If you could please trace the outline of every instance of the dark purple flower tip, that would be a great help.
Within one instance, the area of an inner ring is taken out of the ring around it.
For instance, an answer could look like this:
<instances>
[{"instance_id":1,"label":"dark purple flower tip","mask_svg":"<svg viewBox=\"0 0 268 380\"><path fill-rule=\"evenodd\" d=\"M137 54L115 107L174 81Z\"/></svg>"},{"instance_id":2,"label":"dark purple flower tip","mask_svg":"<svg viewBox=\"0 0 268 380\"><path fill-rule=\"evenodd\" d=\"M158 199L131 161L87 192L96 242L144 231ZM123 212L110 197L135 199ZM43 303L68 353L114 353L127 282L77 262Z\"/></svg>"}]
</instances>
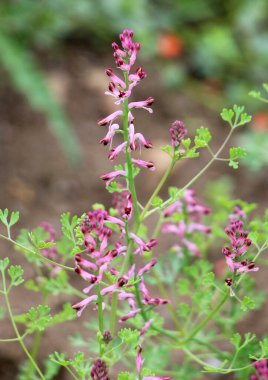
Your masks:
<instances>
[{"instance_id":1,"label":"dark purple flower tip","mask_svg":"<svg viewBox=\"0 0 268 380\"><path fill-rule=\"evenodd\" d=\"M227 286L231 287L232 285L232 279L231 278L227 278L226 277L225 282L227 285Z\"/></svg>"},{"instance_id":2,"label":"dark purple flower tip","mask_svg":"<svg viewBox=\"0 0 268 380\"><path fill-rule=\"evenodd\" d=\"M111 334L110 331L104 331L103 336L103 340L105 344L109 344L112 340L113 339Z\"/></svg>"},{"instance_id":3,"label":"dark purple flower tip","mask_svg":"<svg viewBox=\"0 0 268 380\"><path fill-rule=\"evenodd\" d=\"M122 287L128 283L128 280L123 277L119 277L117 281L118 286L121 287Z\"/></svg>"}]
</instances>

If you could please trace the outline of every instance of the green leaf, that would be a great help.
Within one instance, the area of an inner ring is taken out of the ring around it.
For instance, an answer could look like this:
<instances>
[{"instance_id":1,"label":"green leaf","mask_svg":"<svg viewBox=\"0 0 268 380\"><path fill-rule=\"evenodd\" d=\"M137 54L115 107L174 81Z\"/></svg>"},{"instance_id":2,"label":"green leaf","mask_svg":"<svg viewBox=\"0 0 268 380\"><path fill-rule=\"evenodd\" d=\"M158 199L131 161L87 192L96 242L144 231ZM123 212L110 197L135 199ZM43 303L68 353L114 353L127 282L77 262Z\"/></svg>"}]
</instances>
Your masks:
<instances>
[{"instance_id":1,"label":"green leaf","mask_svg":"<svg viewBox=\"0 0 268 380\"><path fill-rule=\"evenodd\" d=\"M230 124L231 128L232 126L232 120L234 115L234 111L232 109L228 109L224 108L221 113L221 115L220 113L222 119Z\"/></svg>"},{"instance_id":2,"label":"green leaf","mask_svg":"<svg viewBox=\"0 0 268 380\"><path fill-rule=\"evenodd\" d=\"M1 260L0 261L0 271L3 273L9 265L10 261L9 262L9 258L5 257L7 258L5 258Z\"/></svg>"},{"instance_id":3,"label":"green leaf","mask_svg":"<svg viewBox=\"0 0 268 380\"><path fill-rule=\"evenodd\" d=\"M50 314L50 308L46 305L38 305L37 308L32 307L26 314L26 324L28 328L29 331L44 331L49 324L52 318Z\"/></svg>"},{"instance_id":4,"label":"green leaf","mask_svg":"<svg viewBox=\"0 0 268 380\"><path fill-rule=\"evenodd\" d=\"M186 148L184 149L188 150L191 144L191 139L189 138L182 140L182 145Z\"/></svg>"},{"instance_id":5,"label":"green leaf","mask_svg":"<svg viewBox=\"0 0 268 380\"><path fill-rule=\"evenodd\" d=\"M73 216L70 221L70 214L69 212L61 215L61 220L60 218L61 224L62 232L69 240L74 241L74 230L77 224L78 218L77 216Z\"/></svg>"},{"instance_id":6,"label":"green leaf","mask_svg":"<svg viewBox=\"0 0 268 380\"><path fill-rule=\"evenodd\" d=\"M163 147L160 147L161 150L166 153L170 156L172 157L173 149L171 145L167 145Z\"/></svg>"},{"instance_id":7,"label":"green leaf","mask_svg":"<svg viewBox=\"0 0 268 380\"><path fill-rule=\"evenodd\" d=\"M45 369L44 376L46 380L53 380L55 377L59 372L61 365L58 363L54 361L50 360L50 358L47 358L44 363L45 365Z\"/></svg>"},{"instance_id":8,"label":"green leaf","mask_svg":"<svg viewBox=\"0 0 268 380\"><path fill-rule=\"evenodd\" d=\"M268 92L268 84L267 83L263 83L262 86L265 91Z\"/></svg>"},{"instance_id":9,"label":"green leaf","mask_svg":"<svg viewBox=\"0 0 268 380\"><path fill-rule=\"evenodd\" d=\"M105 206L102 204L98 203L94 203L92 206L92 207L93 210L97 210L102 209L100 210L105 210Z\"/></svg>"},{"instance_id":10,"label":"green leaf","mask_svg":"<svg viewBox=\"0 0 268 380\"><path fill-rule=\"evenodd\" d=\"M135 346L138 342L139 336L140 336L140 332L137 330L133 330L125 328L126 329L121 329L118 334L119 337L123 343L130 345L131 344L135 344Z\"/></svg>"},{"instance_id":11,"label":"green leaf","mask_svg":"<svg viewBox=\"0 0 268 380\"><path fill-rule=\"evenodd\" d=\"M23 268L19 265L12 266L8 269L8 273L11 280L11 286L18 286L24 282L24 280L22 277L23 273L24 275L24 271Z\"/></svg>"},{"instance_id":12,"label":"green leaf","mask_svg":"<svg viewBox=\"0 0 268 380\"><path fill-rule=\"evenodd\" d=\"M191 309L189 305L185 303L180 303L178 307L177 313L180 317L185 318L187 318L189 315Z\"/></svg>"},{"instance_id":13,"label":"green leaf","mask_svg":"<svg viewBox=\"0 0 268 380\"><path fill-rule=\"evenodd\" d=\"M70 304L64 304L63 307L62 311L61 311L55 315L53 317L50 321L49 324L50 326L60 324L66 321L74 320L76 317L76 313L74 309L72 308Z\"/></svg>"},{"instance_id":14,"label":"green leaf","mask_svg":"<svg viewBox=\"0 0 268 380\"><path fill-rule=\"evenodd\" d=\"M209 142L210 141L212 137L208 129L208 128L201 127L196 131L197 133L197 137L196 135L194 142L195 140L195 145L198 149L199 148L207 147Z\"/></svg>"},{"instance_id":15,"label":"green leaf","mask_svg":"<svg viewBox=\"0 0 268 380\"><path fill-rule=\"evenodd\" d=\"M8 226L8 222L7 220L8 214L9 212L7 208L4 211L0 209L0 219L5 226Z\"/></svg>"},{"instance_id":16,"label":"green leaf","mask_svg":"<svg viewBox=\"0 0 268 380\"><path fill-rule=\"evenodd\" d=\"M9 224L10 227L14 225L18 222L19 218L19 211L12 211Z\"/></svg>"},{"instance_id":17,"label":"green leaf","mask_svg":"<svg viewBox=\"0 0 268 380\"><path fill-rule=\"evenodd\" d=\"M54 362L57 363L62 366L65 367L69 365L69 360L66 360L66 355L62 353L54 352L53 354L49 355L49 359Z\"/></svg>"},{"instance_id":18,"label":"green leaf","mask_svg":"<svg viewBox=\"0 0 268 380\"><path fill-rule=\"evenodd\" d=\"M151 205L154 207L161 207L163 203L163 200L159 197L157 196L153 198L151 202Z\"/></svg>"},{"instance_id":19,"label":"green leaf","mask_svg":"<svg viewBox=\"0 0 268 380\"><path fill-rule=\"evenodd\" d=\"M129 372L122 372L118 374L118 380L130 380L131 377Z\"/></svg>"},{"instance_id":20,"label":"green leaf","mask_svg":"<svg viewBox=\"0 0 268 380\"><path fill-rule=\"evenodd\" d=\"M190 283L188 279L182 278L179 280L178 281L177 286L178 290L181 295L186 295L190 294Z\"/></svg>"},{"instance_id":21,"label":"green leaf","mask_svg":"<svg viewBox=\"0 0 268 380\"><path fill-rule=\"evenodd\" d=\"M246 113L243 113L244 109L244 106L239 106L235 105L234 104L233 109L226 109L225 107L221 113L221 116L224 121L228 122L232 129L233 129L239 126L242 126L251 121L251 116Z\"/></svg>"},{"instance_id":22,"label":"green leaf","mask_svg":"<svg viewBox=\"0 0 268 380\"><path fill-rule=\"evenodd\" d=\"M214 283L215 274L212 272L207 273L204 277L203 280L204 285L210 286L211 285Z\"/></svg>"},{"instance_id":23,"label":"green leaf","mask_svg":"<svg viewBox=\"0 0 268 380\"><path fill-rule=\"evenodd\" d=\"M255 308L255 303L252 299L247 296L245 296L242 301L240 305L241 310L245 311L252 310Z\"/></svg>"},{"instance_id":24,"label":"green leaf","mask_svg":"<svg viewBox=\"0 0 268 380\"><path fill-rule=\"evenodd\" d=\"M112 182L107 186L106 185L106 189L107 189L109 193L119 192L119 193L125 190L121 188L120 188L117 183L117 182L114 181Z\"/></svg>"},{"instance_id":25,"label":"green leaf","mask_svg":"<svg viewBox=\"0 0 268 380\"><path fill-rule=\"evenodd\" d=\"M249 96L250 96L256 99L260 99L261 97L261 93L258 91L251 91L249 92Z\"/></svg>"},{"instance_id":26,"label":"green leaf","mask_svg":"<svg viewBox=\"0 0 268 380\"><path fill-rule=\"evenodd\" d=\"M232 147L234 148L230 148L229 153L229 157L230 161L229 162L229 166L234 167L232 168L237 169L239 165L239 163L237 160L246 156L247 154L245 150L239 147Z\"/></svg>"},{"instance_id":27,"label":"green leaf","mask_svg":"<svg viewBox=\"0 0 268 380\"><path fill-rule=\"evenodd\" d=\"M233 346L237 349L240 347L240 344L242 340L241 335L238 333L236 333L231 337L230 341Z\"/></svg>"}]
</instances>

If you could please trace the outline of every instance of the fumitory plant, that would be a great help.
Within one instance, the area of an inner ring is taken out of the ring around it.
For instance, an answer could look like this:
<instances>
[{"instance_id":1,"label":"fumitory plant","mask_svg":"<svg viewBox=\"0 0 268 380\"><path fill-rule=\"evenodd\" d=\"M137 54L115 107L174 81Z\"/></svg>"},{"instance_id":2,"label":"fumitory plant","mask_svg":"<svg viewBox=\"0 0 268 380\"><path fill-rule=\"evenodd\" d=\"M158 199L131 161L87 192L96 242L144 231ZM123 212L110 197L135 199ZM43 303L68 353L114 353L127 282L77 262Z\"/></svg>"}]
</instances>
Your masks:
<instances>
[{"instance_id":1,"label":"fumitory plant","mask_svg":"<svg viewBox=\"0 0 268 380\"><path fill-rule=\"evenodd\" d=\"M113 97L117 108L114 112L98 121L105 134L100 143L109 149L108 159L113 163L119 155L125 158L125 164L116 166L101 177L112 196L111 209L97 203L80 217L65 213L60 217L62 234L59 238L53 226L45 221L32 231L22 230L17 237L13 237L12 226L20 220L18 212L1 211L0 218L5 229L0 236L12 244L32 266L35 274L32 278L24 278L23 267L11 264L9 257L0 261L1 287L1 315L10 319L14 332L12 337L1 336L0 343L18 342L27 360L20 369L19 380L53 379L62 367L75 379L107 380L115 377L121 380L187 379L210 378L211 374L232 374L237 379L268 380L268 336L257 339L253 333L239 334L239 324L246 314L260 307L266 298L262 292L254 290L255 279L267 261L259 257L268 249L268 211L262 217L250 215L256 206L232 197L221 183L211 185L208 191L209 208L202 202L192 187L202 174L217 160L226 162L234 169L238 168L238 160L246 155L240 147L230 147L229 157L222 157L222 153L233 133L251 120L242 107L222 110L221 117L229 126L227 137L215 153L211 148L210 143L212 136L207 128L198 128L194 138L189 137L189 133L182 120L175 120L167 131L167 145L161 148L170 158L170 164L145 206L139 200L135 180L141 169L155 171L154 162L142 160L142 149L153 149L153 143L137 129L134 116L139 109L152 113L153 98L132 102L132 94L147 74L141 67L134 67L141 45L133 41L133 32L125 29L120 36L120 45L113 42L114 57L119 73L108 67L106 73L110 81L106 94ZM78 333L69 338L69 343L79 350L71 359L64 353L54 352L42 363L36 360L47 328L76 319L78 327L81 314L89 321L77 329ZM168 189L168 194L163 200L159 195L171 172L179 167L179 161L197 158L202 149L208 149L211 160L181 188L173 186ZM27 291L40 293L40 303L16 316L12 306L12 291L24 283ZM59 312L50 308L53 298L65 295L70 299ZM74 271L80 277L82 290L73 285ZM217 257L216 263L210 262L211 253ZM160 234L164 243L163 248L159 243Z\"/></svg>"}]
</instances>

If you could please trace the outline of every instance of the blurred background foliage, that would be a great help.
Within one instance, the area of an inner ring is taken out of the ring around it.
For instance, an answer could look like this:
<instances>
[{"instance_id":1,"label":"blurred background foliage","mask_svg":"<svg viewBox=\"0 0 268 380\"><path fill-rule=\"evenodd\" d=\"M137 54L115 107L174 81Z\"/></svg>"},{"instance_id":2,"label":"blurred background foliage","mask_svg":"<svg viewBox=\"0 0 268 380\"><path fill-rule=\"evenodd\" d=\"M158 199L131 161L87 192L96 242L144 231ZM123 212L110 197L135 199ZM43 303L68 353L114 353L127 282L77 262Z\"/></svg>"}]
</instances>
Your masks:
<instances>
[{"instance_id":1,"label":"blurred background foliage","mask_svg":"<svg viewBox=\"0 0 268 380\"><path fill-rule=\"evenodd\" d=\"M268 56L268 0L201 0L138 0L132 1L118 0L2 0L0 6L0 63L8 73L14 86L27 97L30 104L47 115L48 124L69 157L75 160L79 159L79 148L75 134L63 112L50 92L38 61L38 53L47 52L71 41L87 43L94 51L104 54L114 37L124 28L134 28L137 40L142 41L143 47L141 54L143 58L153 60L159 69L159 74L162 81L170 90L182 89L189 92L215 110L219 111L222 105L228 106L234 103L245 104L247 111L256 113L253 123L256 127L248 132L250 137L244 136L244 142L249 146L254 140L261 147L263 154L249 154L248 161L254 169L259 169L268 162L268 145L268 118L267 107L248 96L250 90L258 88L267 78ZM210 90L207 98L199 94L205 84Z\"/></svg>"}]
</instances>

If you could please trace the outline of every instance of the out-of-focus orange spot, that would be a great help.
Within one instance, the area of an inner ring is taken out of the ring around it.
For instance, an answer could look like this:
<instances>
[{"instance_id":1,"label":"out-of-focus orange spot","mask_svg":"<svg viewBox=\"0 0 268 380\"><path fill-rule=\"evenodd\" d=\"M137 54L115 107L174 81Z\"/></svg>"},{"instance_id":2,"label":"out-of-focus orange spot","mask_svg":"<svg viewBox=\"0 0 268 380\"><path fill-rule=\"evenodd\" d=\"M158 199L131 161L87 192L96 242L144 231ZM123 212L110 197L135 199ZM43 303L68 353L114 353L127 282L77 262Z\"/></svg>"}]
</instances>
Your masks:
<instances>
[{"instance_id":1,"label":"out-of-focus orange spot","mask_svg":"<svg viewBox=\"0 0 268 380\"><path fill-rule=\"evenodd\" d=\"M267 132L268 130L268 113L264 112L260 112L256 114L253 117L251 125L252 129L253 129L256 131L263 132Z\"/></svg>"},{"instance_id":2,"label":"out-of-focus orange spot","mask_svg":"<svg viewBox=\"0 0 268 380\"><path fill-rule=\"evenodd\" d=\"M161 35L158 42L158 49L160 56L166 59L172 59L181 56L181 55L183 51L183 42L181 38L176 35L172 33L166 33L168 34Z\"/></svg>"}]
</instances>

